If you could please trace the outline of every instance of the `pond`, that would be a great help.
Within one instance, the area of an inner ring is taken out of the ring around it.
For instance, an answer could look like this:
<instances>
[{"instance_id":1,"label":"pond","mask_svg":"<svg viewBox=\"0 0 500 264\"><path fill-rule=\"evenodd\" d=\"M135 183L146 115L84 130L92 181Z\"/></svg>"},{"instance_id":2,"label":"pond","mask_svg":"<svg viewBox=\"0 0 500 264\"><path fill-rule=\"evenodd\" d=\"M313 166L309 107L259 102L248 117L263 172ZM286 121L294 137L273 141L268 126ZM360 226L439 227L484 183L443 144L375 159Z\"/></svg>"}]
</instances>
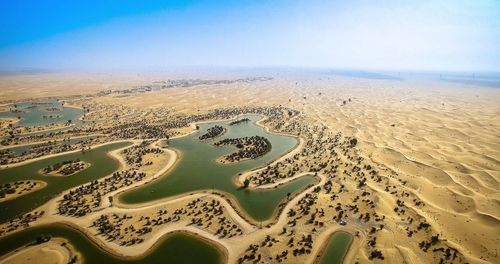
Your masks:
<instances>
[{"instance_id":1,"label":"pond","mask_svg":"<svg viewBox=\"0 0 500 264\"><path fill-rule=\"evenodd\" d=\"M20 118L20 121L14 126L23 126L28 127L52 124L61 124L70 122L74 124L79 124L82 122L78 119L83 115L83 110L76 108L63 106L61 102L57 100L45 100L43 101L36 101L22 102L10 105L8 107L11 111L0 112L0 118Z\"/></svg>"},{"instance_id":2,"label":"pond","mask_svg":"<svg viewBox=\"0 0 500 264\"><path fill-rule=\"evenodd\" d=\"M323 252L323 256L321 256L320 264L340 264L342 263L352 241L352 235L346 232L340 231L333 233L326 247Z\"/></svg>"}]
</instances>

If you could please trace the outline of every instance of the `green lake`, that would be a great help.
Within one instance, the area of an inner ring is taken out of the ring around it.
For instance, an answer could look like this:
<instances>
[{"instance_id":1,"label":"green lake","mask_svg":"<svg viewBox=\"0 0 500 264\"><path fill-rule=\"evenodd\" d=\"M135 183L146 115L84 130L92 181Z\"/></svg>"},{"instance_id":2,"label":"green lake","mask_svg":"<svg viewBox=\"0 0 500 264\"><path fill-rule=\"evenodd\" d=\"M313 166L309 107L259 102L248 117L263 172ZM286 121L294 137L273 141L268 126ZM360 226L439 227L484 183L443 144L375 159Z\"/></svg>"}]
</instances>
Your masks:
<instances>
[{"instance_id":1,"label":"green lake","mask_svg":"<svg viewBox=\"0 0 500 264\"><path fill-rule=\"evenodd\" d=\"M8 148L1 149L0 152L5 152L6 154L4 155L11 153L17 156L23 154L23 153L32 150L30 149L34 149L47 146L47 142L43 143L38 143L26 145L8 147ZM99 136L84 136L82 137L75 137L64 140L51 140L51 145L67 145L69 146L73 144L78 144L97 137Z\"/></svg>"},{"instance_id":2,"label":"green lake","mask_svg":"<svg viewBox=\"0 0 500 264\"><path fill-rule=\"evenodd\" d=\"M256 221L263 221L271 218L276 211L279 203L285 200L288 195L300 191L316 181L313 177L303 177L273 189L254 191L239 188L233 181L239 174L265 165L294 148L298 142L296 138L292 137L267 133L263 128L254 123L262 117L254 115L247 115L251 122L228 126L229 121L202 124L199 131L190 135L170 140L169 146L182 154L175 168L166 175L141 187L129 191L120 196L121 201L125 203L136 204L201 190L222 191L235 199L240 208ZM117 170L119 166L118 162L106 154L111 151L131 144L129 143L113 143L84 152L77 152L32 162L22 166L0 170L0 184L20 180L42 180L48 183L45 188L9 201L0 203L0 222L4 222L18 215L31 211L65 190L106 176ZM124 262L160 263L220 263L223 257L216 248L206 242L184 234L175 234L161 241L153 251L142 259ZM55 224L48 226L31 228L0 239L0 256L32 241L40 234L63 237L69 240L82 254L87 263L116 263L125 261L103 251L78 231L62 225ZM211 144L224 138L254 136L264 136L272 143L272 149L261 157L232 164L220 164L215 161L220 157L238 150L234 146L216 147ZM89 168L68 177L52 177L38 174L38 170L61 161L79 159L92 164ZM197 138L213 125L221 125L228 129L227 133L216 139L201 141Z\"/></svg>"},{"instance_id":3,"label":"green lake","mask_svg":"<svg viewBox=\"0 0 500 264\"><path fill-rule=\"evenodd\" d=\"M352 241L352 235L346 232L340 231L334 233L331 237L326 248L324 250L323 256L321 256L320 264L339 264L343 263L343 260L347 252Z\"/></svg>"},{"instance_id":4,"label":"green lake","mask_svg":"<svg viewBox=\"0 0 500 264\"><path fill-rule=\"evenodd\" d=\"M181 152L181 157L175 169L166 176L142 187L124 193L120 198L122 202L131 204L147 202L175 195L208 189L220 190L229 194L235 198L242 209L255 220L262 221L271 218L279 203L286 198L287 194L301 190L306 186L314 182L313 177L303 177L274 189L262 191L253 191L242 189L235 185L233 180L238 174L267 164L295 147L299 140L293 137L267 133L263 128L254 124L262 117L254 115L248 115L250 122L229 126L229 121L200 124L200 131L187 136L170 140L169 146ZM215 159L238 150L232 146L222 147L215 147L212 143L225 138L235 138L255 135L264 136L271 142L272 147L271 151L259 158L231 164L218 164ZM207 131L206 130L215 125L224 126L228 130L223 136L211 140L201 141L197 138Z\"/></svg>"},{"instance_id":5,"label":"green lake","mask_svg":"<svg viewBox=\"0 0 500 264\"><path fill-rule=\"evenodd\" d=\"M113 143L83 152L80 151L69 154L53 157L29 163L25 165L0 170L0 184L23 180L41 180L48 183L46 187L39 190L22 196L18 198L0 203L0 222L4 222L16 216L30 211L41 205L60 193L71 188L106 176L116 171L119 167L119 162L106 154L115 149L122 148L132 143ZM79 159L92 164L89 168L70 176L46 176L39 173L39 170L62 161Z\"/></svg>"},{"instance_id":6,"label":"green lake","mask_svg":"<svg viewBox=\"0 0 500 264\"><path fill-rule=\"evenodd\" d=\"M173 234L158 242L154 249L141 258L135 259L126 259L117 257L109 253L104 251L98 246L90 241L83 233L65 225L50 225L27 229L21 232L10 235L0 240L0 256L1 256L32 242L38 237L42 235L50 235L53 237L62 237L68 240L83 257L85 263L105 263L109 264L120 263L170 263L174 264L183 263L199 263L214 264L223 262L223 256L215 246L193 236L180 233Z\"/></svg>"}]
</instances>

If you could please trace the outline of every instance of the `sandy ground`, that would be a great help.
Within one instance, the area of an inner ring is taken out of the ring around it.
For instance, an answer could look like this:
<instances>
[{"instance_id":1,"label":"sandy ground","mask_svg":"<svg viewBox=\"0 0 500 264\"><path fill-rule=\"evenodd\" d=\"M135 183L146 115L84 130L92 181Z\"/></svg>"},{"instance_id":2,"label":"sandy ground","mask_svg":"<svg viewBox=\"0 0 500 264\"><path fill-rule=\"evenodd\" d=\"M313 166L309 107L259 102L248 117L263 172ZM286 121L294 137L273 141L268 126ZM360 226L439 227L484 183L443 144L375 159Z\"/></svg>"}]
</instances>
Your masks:
<instances>
[{"instance_id":1,"label":"sandy ground","mask_svg":"<svg viewBox=\"0 0 500 264\"><path fill-rule=\"evenodd\" d=\"M10 124L11 125L14 125L19 122L19 119L17 118L11 117L13 118L8 118L4 117L6 118L0 118L0 128L3 132L3 130L8 128Z\"/></svg>"},{"instance_id":2,"label":"sandy ground","mask_svg":"<svg viewBox=\"0 0 500 264\"><path fill-rule=\"evenodd\" d=\"M235 72L235 73L206 71L200 70L193 76L192 72L179 71L145 73L115 72L106 73L88 72L60 72L33 74L0 75L0 103L15 100L27 100L35 98L88 95L94 94L103 91L128 88L132 88L160 81L186 79L221 79L228 78L232 79L248 77L248 74Z\"/></svg>"},{"instance_id":3,"label":"sandy ground","mask_svg":"<svg viewBox=\"0 0 500 264\"><path fill-rule=\"evenodd\" d=\"M89 168L91 165L90 163L82 161L77 162L83 166L80 167L81 169L76 170L73 172L69 174L65 174L61 173L61 170L64 169L65 165L64 165L58 170L52 171L48 173L44 173L44 169L40 169L38 172L38 173L46 176L65 177L73 175L79 172Z\"/></svg>"},{"instance_id":4,"label":"sandy ground","mask_svg":"<svg viewBox=\"0 0 500 264\"><path fill-rule=\"evenodd\" d=\"M0 203L3 202L14 199L19 197L41 189L45 187L47 184L46 182L37 180L30 180L28 181L22 181L22 183L18 185L16 185L16 189L15 193L11 194L6 194L4 198L0 198ZM14 185L13 183L10 184Z\"/></svg>"},{"instance_id":5,"label":"sandy ground","mask_svg":"<svg viewBox=\"0 0 500 264\"><path fill-rule=\"evenodd\" d=\"M0 169L15 167L24 165L33 162L40 160L58 156L64 155L81 151L81 149L76 149L78 150L74 150L66 152L52 154L32 159L16 163L5 165L0 165ZM122 142L133 142L133 140L117 140L109 142L108 142L92 146L91 149L110 144Z\"/></svg>"},{"instance_id":6,"label":"sandy ground","mask_svg":"<svg viewBox=\"0 0 500 264\"><path fill-rule=\"evenodd\" d=\"M7 255L0 258L0 263L5 264L27 264L31 263L50 264L62 264L69 263L72 257L79 253L64 239L62 238L53 238L48 242L37 245L24 247L20 248L13 252ZM77 260L77 264L82 262ZM82 259L77 257L77 259Z\"/></svg>"},{"instance_id":7,"label":"sandy ground","mask_svg":"<svg viewBox=\"0 0 500 264\"><path fill-rule=\"evenodd\" d=\"M165 107L179 112L196 113L210 109L240 105L282 105L302 111L310 124L322 124L332 130L356 137L362 157L384 169L384 173L394 178L408 182L405 186L397 186L422 200L427 206L412 208L431 225L439 235L465 255L469 261L476 263L498 263L500 259L498 255L500 240L500 194L499 189L500 167L500 90L426 80L407 81L358 79L326 75L308 75L304 76L275 76L275 80L258 83L177 88L125 97L107 96L96 98L96 102L103 104L124 104L136 109L159 109ZM398 232L400 217L393 211L392 196L373 185L380 202L378 213L390 219L387 230L379 234L377 247L383 251L387 261L398 262L419 263L428 260L415 244L411 243L405 232ZM1 89L1 97L15 99L33 89L45 78L43 87L36 96L44 96L50 93L67 95L72 92L53 87L80 83L75 93L84 86L93 86L95 90L118 86L120 81L99 84L99 76L91 80L83 78L72 80L49 74L45 76L2 77L2 86L24 88L22 93ZM158 237L173 230L184 230L199 233L214 241L218 241L229 250L229 260L236 260L231 252L241 250L235 240L221 241L209 233L178 226L169 227L154 234ZM348 262L368 262L362 239L355 238L346 258ZM267 232L255 232L244 242L260 240ZM123 85L131 86L145 80L130 78L135 80L123 81ZM154 243L153 239L140 245L140 252ZM234 219L241 219L228 204L228 211ZM280 232L281 215L273 231ZM316 241L314 251L325 241Z\"/></svg>"}]
</instances>

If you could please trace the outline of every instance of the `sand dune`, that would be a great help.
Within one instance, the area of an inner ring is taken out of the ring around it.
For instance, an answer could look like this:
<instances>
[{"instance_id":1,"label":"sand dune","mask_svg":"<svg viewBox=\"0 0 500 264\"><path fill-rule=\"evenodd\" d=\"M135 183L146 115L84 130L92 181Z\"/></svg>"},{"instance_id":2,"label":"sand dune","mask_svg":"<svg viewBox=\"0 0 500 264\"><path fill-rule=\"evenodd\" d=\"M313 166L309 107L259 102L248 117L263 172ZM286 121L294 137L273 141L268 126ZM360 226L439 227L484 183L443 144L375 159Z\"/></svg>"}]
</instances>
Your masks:
<instances>
[{"instance_id":1,"label":"sand dune","mask_svg":"<svg viewBox=\"0 0 500 264\"><path fill-rule=\"evenodd\" d=\"M273 80L264 82L212 85L202 85L185 88L180 87L123 97L113 95L94 98L95 102L102 104L125 104L134 109L159 109L163 107L182 113L200 113L214 108L250 105L268 106L281 105L300 110L309 124L327 126L330 131L357 138L360 156L376 166L382 177L382 183L391 187L386 190L380 184L368 183L376 198L376 213L386 217L384 229L377 232L377 246L384 254L386 263L429 263L439 261L420 249L418 244L425 238L422 230L408 237L408 220L394 211L396 200L389 192L405 193L407 210L417 221L425 221L433 227L426 232L439 235L441 240L460 251L471 263L499 263L500 238L500 104L500 90L427 80L407 80L403 81L359 79L327 75L305 74L303 76L273 75ZM1 98L11 97L15 99L37 85L44 87L36 96L44 96L53 89L55 95L73 94L73 90L65 91L59 87L77 83L78 90L88 86L94 91L123 86L129 87L167 76L144 76L123 78L104 76L91 81L81 77L72 80L67 76L55 81L56 75L42 76L2 77L4 87L23 87L23 92L14 95L1 88ZM351 261L369 262L366 241L356 238L350 253ZM346 178L345 184L355 187L356 183Z\"/></svg>"}]
</instances>

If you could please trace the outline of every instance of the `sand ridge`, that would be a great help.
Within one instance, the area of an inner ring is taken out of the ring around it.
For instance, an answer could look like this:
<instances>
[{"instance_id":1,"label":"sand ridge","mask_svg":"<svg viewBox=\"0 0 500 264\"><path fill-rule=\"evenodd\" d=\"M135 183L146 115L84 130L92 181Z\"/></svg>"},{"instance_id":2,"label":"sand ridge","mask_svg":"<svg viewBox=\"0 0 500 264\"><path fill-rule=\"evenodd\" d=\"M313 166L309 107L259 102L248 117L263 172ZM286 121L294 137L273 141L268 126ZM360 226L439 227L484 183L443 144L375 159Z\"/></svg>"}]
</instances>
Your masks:
<instances>
[{"instance_id":1,"label":"sand ridge","mask_svg":"<svg viewBox=\"0 0 500 264\"><path fill-rule=\"evenodd\" d=\"M377 202L376 213L386 216L385 226L376 232L377 246L384 254L386 262L417 262L430 261L429 254L419 249L418 243L424 239L420 233L409 239L407 235L408 220L394 210L398 199L405 197L404 210L432 226L432 233L438 233L441 240L459 250L470 263L498 263L499 212L500 142L498 137L500 129L500 94L498 90L424 80L408 81L354 79L327 75L302 76L276 76L273 80L260 83L189 87L185 89L180 87L128 97L105 96L94 99L100 103L127 104L136 109L152 108L158 109L165 105L177 112L194 114L216 108L238 105L282 105L301 111L305 117L304 122L356 137L358 141L359 156L379 170L384 185L370 181L366 182ZM369 252L367 248L370 227L354 225L356 230L361 232L360 237L354 239L347 257L350 261L368 262ZM345 174L344 179L348 188L356 188L349 185L349 175ZM259 243L265 235L258 235L252 241ZM323 244L315 240L313 252ZM226 211L235 213L231 206L225 205ZM349 199L341 197L342 203L350 203ZM293 203L289 202L286 208L291 208ZM279 234L279 227L272 231ZM192 232L204 233L192 228ZM209 96L216 93L224 96ZM204 236L210 237L210 233L205 232ZM211 235L214 241L221 240ZM194 108L190 102L197 102ZM239 181L248 175L238 177ZM323 203L324 199L320 197L318 201ZM292 157L295 153L281 158Z\"/></svg>"}]
</instances>

